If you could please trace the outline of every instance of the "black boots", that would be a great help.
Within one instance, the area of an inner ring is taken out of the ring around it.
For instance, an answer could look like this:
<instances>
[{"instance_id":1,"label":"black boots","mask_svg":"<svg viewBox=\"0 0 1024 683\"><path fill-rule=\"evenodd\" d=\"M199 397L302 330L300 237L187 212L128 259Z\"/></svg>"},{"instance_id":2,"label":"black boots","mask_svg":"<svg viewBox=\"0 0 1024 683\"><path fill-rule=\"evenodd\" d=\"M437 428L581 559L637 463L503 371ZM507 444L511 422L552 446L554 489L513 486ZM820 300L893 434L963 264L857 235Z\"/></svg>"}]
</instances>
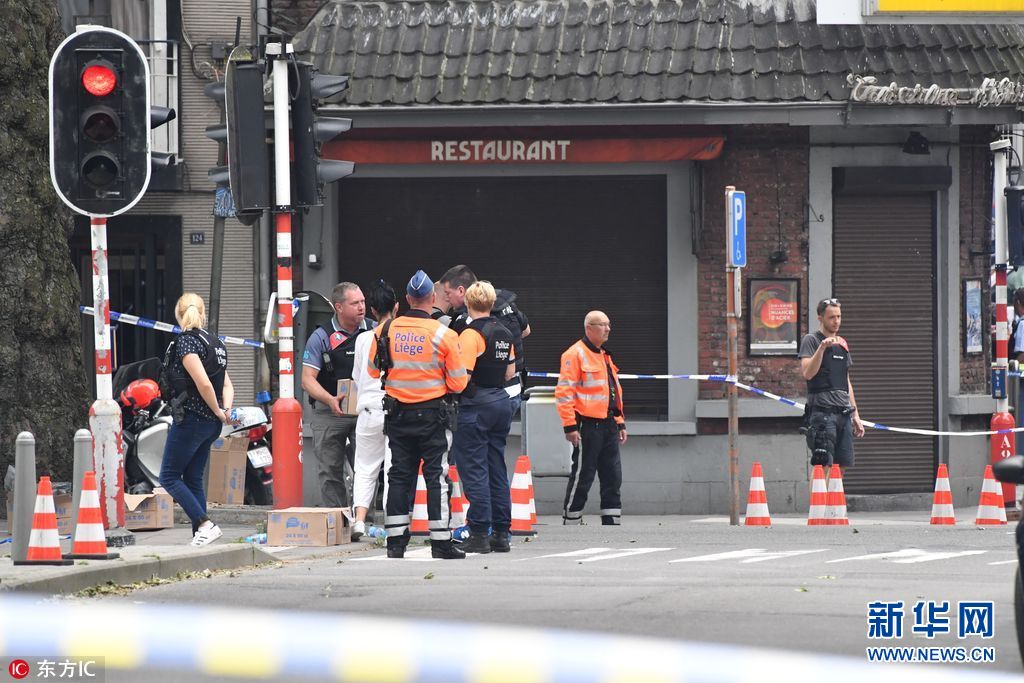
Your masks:
<instances>
[{"instance_id":1,"label":"black boots","mask_svg":"<svg viewBox=\"0 0 1024 683\"><path fill-rule=\"evenodd\" d=\"M494 552L511 552L509 532L507 530L501 531L495 529L489 539L490 550Z\"/></svg>"},{"instance_id":2,"label":"black boots","mask_svg":"<svg viewBox=\"0 0 1024 683\"><path fill-rule=\"evenodd\" d=\"M410 539L408 533L402 535L387 538L387 558L403 559L405 551Z\"/></svg>"},{"instance_id":3,"label":"black boots","mask_svg":"<svg viewBox=\"0 0 1024 683\"><path fill-rule=\"evenodd\" d=\"M469 537L463 542L461 548L466 553L478 553L476 554L490 553L492 548L487 534L471 530Z\"/></svg>"},{"instance_id":4,"label":"black boots","mask_svg":"<svg viewBox=\"0 0 1024 683\"><path fill-rule=\"evenodd\" d=\"M451 539L446 541L431 541L431 554L432 558L441 559L463 559L467 556L464 551L456 547ZM389 549L389 557L390 555L390 547Z\"/></svg>"}]
</instances>

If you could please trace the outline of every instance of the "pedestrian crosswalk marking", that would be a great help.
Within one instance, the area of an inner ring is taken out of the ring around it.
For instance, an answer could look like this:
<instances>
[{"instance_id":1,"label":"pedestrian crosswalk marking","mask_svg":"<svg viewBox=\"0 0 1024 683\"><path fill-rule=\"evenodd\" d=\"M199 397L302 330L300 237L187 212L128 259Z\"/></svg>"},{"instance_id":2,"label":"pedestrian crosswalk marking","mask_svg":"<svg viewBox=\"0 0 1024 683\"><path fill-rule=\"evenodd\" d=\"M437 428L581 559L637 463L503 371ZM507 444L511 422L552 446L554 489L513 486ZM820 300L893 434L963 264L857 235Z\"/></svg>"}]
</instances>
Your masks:
<instances>
[{"instance_id":1,"label":"pedestrian crosswalk marking","mask_svg":"<svg viewBox=\"0 0 1024 683\"><path fill-rule=\"evenodd\" d=\"M422 562L440 561L440 559L431 557L431 547L425 547L405 552L404 560ZM354 558L350 561L375 561L388 560L386 554L367 557Z\"/></svg>"},{"instance_id":2,"label":"pedestrian crosswalk marking","mask_svg":"<svg viewBox=\"0 0 1024 683\"><path fill-rule=\"evenodd\" d=\"M591 557L581 560L581 562L595 562L645 554L673 550L673 548L634 548L636 549L623 550L601 555Z\"/></svg>"},{"instance_id":3,"label":"pedestrian crosswalk marking","mask_svg":"<svg viewBox=\"0 0 1024 683\"><path fill-rule=\"evenodd\" d=\"M708 562L726 560L739 560L743 563L752 563L816 553L825 552L827 549L796 550L788 551L770 551L759 548L746 549L671 560L670 563L698 562Z\"/></svg>"},{"instance_id":4,"label":"pedestrian crosswalk marking","mask_svg":"<svg viewBox=\"0 0 1024 683\"><path fill-rule=\"evenodd\" d=\"M976 550L953 552L935 552L911 548L895 551L828 560L827 563L835 563L851 561L872 560L878 559L883 560L890 560L895 563L905 564L925 562L960 557L983 554L988 551Z\"/></svg>"},{"instance_id":5,"label":"pedestrian crosswalk marking","mask_svg":"<svg viewBox=\"0 0 1024 683\"><path fill-rule=\"evenodd\" d=\"M561 553L557 553L525 558L519 558L522 560L539 559L559 557L578 557L592 555L596 555L613 550L612 548L601 547L597 548L591 548Z\"/></svg>"}]
</instances>

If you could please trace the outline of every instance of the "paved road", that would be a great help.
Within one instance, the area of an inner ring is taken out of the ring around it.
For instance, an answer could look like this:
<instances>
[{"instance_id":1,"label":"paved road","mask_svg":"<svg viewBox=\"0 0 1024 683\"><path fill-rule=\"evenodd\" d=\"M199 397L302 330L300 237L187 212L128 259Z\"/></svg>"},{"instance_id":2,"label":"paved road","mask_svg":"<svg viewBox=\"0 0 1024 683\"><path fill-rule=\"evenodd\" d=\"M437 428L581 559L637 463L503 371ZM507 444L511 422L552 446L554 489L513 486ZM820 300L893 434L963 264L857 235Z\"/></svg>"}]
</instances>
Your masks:
<instances>
[{"instance_id":1,"label":"paved road","mask_svg":"<svg viewBox=\"0 0 1024 683\"><path fill-rule=\"evenodd\" d=\"M518 539L511 554L474 555L463 561L431 560L427 547L412 545L405 560L386 560L383 549L364 544L353 554L286 563L278 567L152 588L122 598L137 603L188 603L331 611L529 626L558 627L850 655L863 659L867 645L958 645L995 647L996 663L975 666L1020 672L1012 613L1012 581L1015 568L1012 527L980 530L970 526L937 528L909 520L916 514L872 514L847 528L807 528L801 519L777 519L772 529L730 527L722 518L666 517L627 518L622 527L540 525L538 538L528 543ZM867 603L876 601L904 601L904 639L896 641L868 641ZM994 601L994 637L957 639L957 601ZM912 634L914 604L918 601L950 602L952 633L931 639ZM366 647L381 643L380 634L367 634Z\"/></svg>"}]
</instances>

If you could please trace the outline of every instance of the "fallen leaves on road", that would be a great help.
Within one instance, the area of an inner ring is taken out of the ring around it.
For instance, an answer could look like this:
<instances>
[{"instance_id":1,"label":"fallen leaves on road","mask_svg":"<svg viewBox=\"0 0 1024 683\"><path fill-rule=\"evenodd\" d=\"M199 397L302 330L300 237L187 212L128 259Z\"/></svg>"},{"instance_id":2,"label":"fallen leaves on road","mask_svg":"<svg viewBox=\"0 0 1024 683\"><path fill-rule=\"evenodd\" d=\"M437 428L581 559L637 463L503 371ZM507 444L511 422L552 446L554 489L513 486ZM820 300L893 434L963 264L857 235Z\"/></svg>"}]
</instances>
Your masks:
<instances>
[{"instance_id":1,"label":"fallen leaves on road","mask_svg":"<svg viewBox=\"0 0 1024 683\"><path fill-rule=\"evenodd\" d=\"M429 580L434 578L434 573L432 572L428 572L424 577L425 580Z\"/></svg>"}]
</instances>

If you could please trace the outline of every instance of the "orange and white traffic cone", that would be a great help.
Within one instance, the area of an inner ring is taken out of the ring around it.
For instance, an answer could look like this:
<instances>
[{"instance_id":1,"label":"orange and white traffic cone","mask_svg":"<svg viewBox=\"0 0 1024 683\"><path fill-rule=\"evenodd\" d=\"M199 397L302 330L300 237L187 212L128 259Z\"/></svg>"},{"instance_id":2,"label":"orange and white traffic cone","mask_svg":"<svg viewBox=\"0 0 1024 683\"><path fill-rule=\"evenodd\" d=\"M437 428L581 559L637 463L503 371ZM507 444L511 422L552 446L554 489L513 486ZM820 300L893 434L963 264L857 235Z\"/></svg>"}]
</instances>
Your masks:
<instances>
[{"instance_id":1,"label":"orange and white traffic cone","mask_svg":"<svg viewBox=\"0 0 1024 683\"><path fill-rule=\"evenodd\" d=\"M532 477L532 465L528 456L524 454L520 456L520 459L525 459L526 472L526 476L528 484L529 500L531 522L532 526L537 524L537 520L534 489Z\"/></svg>"},{"instance_id":2,"label":"orange and white traffic cone","mask_svg":"<svg viewBox=\"0 0 1024 683\"><path fill-rule=\"evenodd\" d=\"M930 523L934 525L955 525L956 523L952 497L946 464L939 464L936 479Z\"/></svg>"},{"instance_id":3,"label":"orange and white traffic cone","mask_svg":"<svg viewBox=\"0 0 1024 683\"><path fill-rule=\"evenodd\" d=\"M839 465L833 464L830 470L828 484L826 522L829 525L849 525L849 521L847 517L847 506L843 487L841 471Z\"/></svg>"},{"instance_id":4,"label":"orange and white traffic cone","mask_svg":"<svg viewBox=\"0 0 1024 683\"><path fill-rule=\"evenodd\" d=\"M466 525L466 514L468 507L468 503L455 465L449 466L449 477L451 484L450 519L450 528L453 530Z\"/></svg>"},{"instance_id":5,"label":"orange and white traffic cone","mask_svg":"<svg viewBox=\"0 0 1024 683\"><path fill-rule=\"evenodd\" d=\"M1003 496L1001 488L994 478L991 464L987 465L984 477L975 524L984 526L991 525L1006 525L1007 521Z\"/></svg>"},{"instance_id":6,"label":"orange and white traffic cone","mask_svg":"<svg viewBox=\"0 0 1024 683\"><path fill-rule=\"evenodd\" d=\"M807 525L826 525L828 522L826 518L827 504L827 492L824 471L821 465L815 465L813 471L809 511Z\"/></svg>"},{"instance_id":7,"label":"orange and white traffic cone","mask_svg":"<svg viewBox=\"0 0 1024 683\"><path fill-rule=\"evenodd\" d=\"M57 529L57 522L51 482L49 476L43 476L39 480L33 518L26 559L19 561L14 561L14 565L56 565L61 566L74 564L72 559L62 559L59 535Z\"/></svg>"},{"instance_id":8,"label":"orange and white traffic cone","mask_svg":"<svg viewBox=\"0 0 1024 683\"><path fill-rule=\"evenodd\" d=\"M520 456L517 461L511 484L511 521L510 534L520 536L530 536L535 535L531 519L531 497L529 473L530 469L529 459L525 456Z\"/></svg>"},{"instance_id":9,"label":"orange and white traffic cone","mask_svg":"<svg viewBox=\"0 0 1024 683\"><path fill-rule=\"evenodd\" d=\"M410 529L410 535L415 536L429 536L429 526L427 496L427 490L421 461L419 469L412 513Z\"/></svg>"},{"instance_id":10,"label":"orange and white traffic cone","mask_svg":"<svg viewBox=\"0 0 1024 683\"><path fill-rule=\"evenodd\" d=\"M72 552L63 556L66 559L87 559L104 560L115 559L119 558L119 553L108 553L96 481L95 472L85 472L81 493L79 513L75 528Z\"/></svg>"},{"instance_id":11,"label":"orange and white traffic cone","mask_svg":"<svg viewBox=\"0 0 1024 683\"><path fill-rule=\"evenodd\" d=\"M752 466L745 519L744 524L748 526L772 526L768 506L761 464L755 461Z\"/></svg>"}]
</instances>

